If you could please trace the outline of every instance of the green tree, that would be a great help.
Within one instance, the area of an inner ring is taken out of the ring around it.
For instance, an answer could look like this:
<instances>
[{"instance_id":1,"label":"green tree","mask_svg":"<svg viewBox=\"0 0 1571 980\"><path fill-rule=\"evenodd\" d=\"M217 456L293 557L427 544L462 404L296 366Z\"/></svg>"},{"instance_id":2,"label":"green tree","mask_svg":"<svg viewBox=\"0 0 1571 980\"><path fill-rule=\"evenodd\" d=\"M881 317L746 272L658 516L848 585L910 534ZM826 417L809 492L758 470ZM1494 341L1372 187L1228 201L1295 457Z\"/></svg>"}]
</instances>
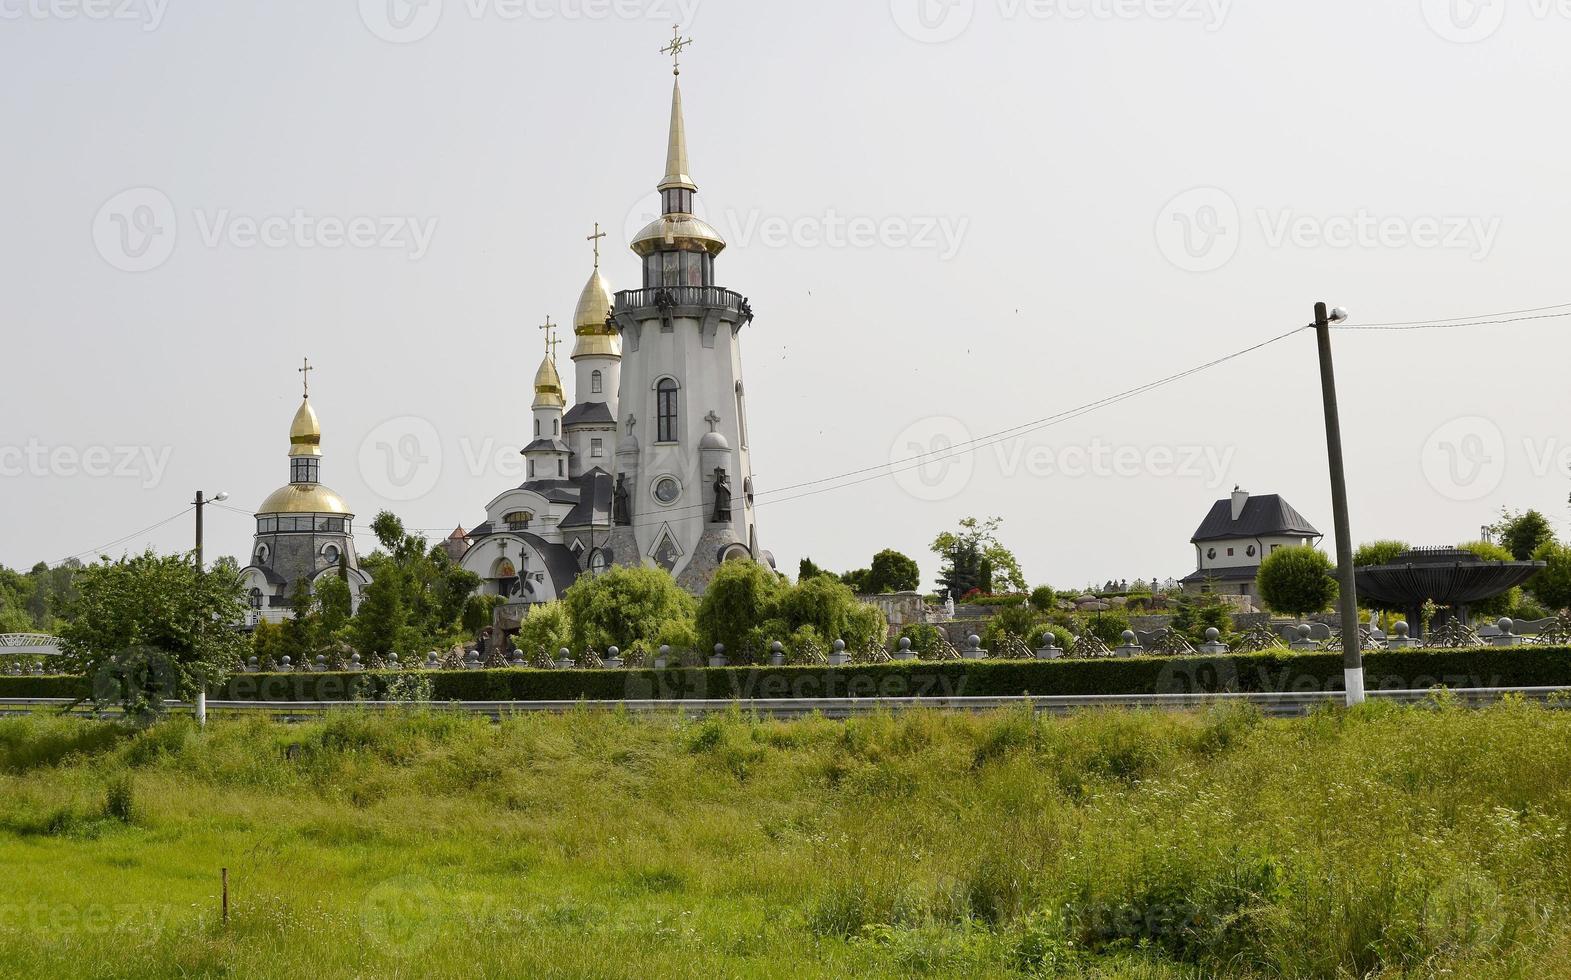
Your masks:
<instances>
[{"instance_id":1,"label":"green tree","mask_svg":"<svg viewBox=\"0 0 1571 980\"><path fill-rule=\"evenodd\" d=\"M1503 548L1510 553L1513 560L1522 561L1532 560L1539 548L1554 541L1553 529L1546 517L1538 511L1530 509L1525 512L1515 514L1507 510L1502 510L1502 519L1490 528Z\"/></svg>"},{"instance_id":2,"label":"green tree","mask_svg":"<svg viewBox=\"0 0 1571 980\"><path fill-rule=\"evenodd\" d=\"M334 575L320 577L315 590L316 599L321 618L320 628L325 640L334 641L342 638L342 634L351 617L352 611L352 594L348 584L343 577Z\"/></svg>"},{"instance_id":3,"label":"green tree","mask_svg":"<svg viewBox=\"0 0 1571 980\"><path fill-rule=\"evenodd\" d=\"M1205 631L1211 628L1218 629L1224 636L1233 630L1232 609L1214 593L1206 592L1198 594L1181 594L1176 600L1176 609L1170 623L1171 628L1181 633L1192 643L1204 643Z\"/></svg>"},{"instance_id":4,"label":"green tree","mask_svg":"<svg viewBox=\"0 0 1571 980\"><path fill-rule=\"evenodd\" d=\"M415 652L407 642L406 627L409 616L409 609L404 596L406 585L404 574L396 563L389 561L377 566L370 584L365 588L359 609L350 627L352 645L363 655L383 655L400 652L405 653Z\"/></svg>"},{"instance_id":5,"label":"green tree","mask_svg":"<svg viewBox=\"0 0 1571 980\"><path fill-rule=\"evenodd\" d=\"M1050 586L1042 585L1032 589L1029 598L1029 603L1032 608L1044 614L1054 612L1057 608L1057 594Z\"/></svg>"},{"instance_id":6,"label":"green tree","mask_svg":"<svg viewBox=\"0 0 1571 980\"><path fill-rule=\"evenodd\" d=\"M772 571L754 562L742 560L723 563L713 577L699 604L696 621L699 643L706 650L719 643L734 651L741 651L754 630L772 617L783 585ZM813 578L797 586L802 589L820 581L846 588L832 579Z\"/></svg>"},{"instance_id":7,"label":"green tree","mask_svg":"<svg viewBox=\"0 0 1571 980\"><path fill-rule=\"evenodd\" d=\"M1270 609L1281 614L1302 617L1321 612L1331 607L1340 593L1331 561L1325 554L1311 547L1289 547L1280 549L1265 557L1257 575L1257 584L1263 600Z\"/></svg>"},{"instance_id":8,"label":"green tree","mask_svg":"<svg viewBox=\"0 0 1571 980\"><path fill-rule=\"evenodd\" d=\"M863 594L883 594L914 591L920 586L920 569L915 560L893 549L884 549L874 556L862 589L857 590Z\"/></svg>"},{"instance_id":9,"label":"green tree","mask_svg":"<svg viewBox=\"0 0 1571 980\"><path fill-rule=\"evenodd\" d=\"M957 601L975 589L987 594L997 591L1026 591L1026 579L1014 554L1000 542L997 532L1004 521L995 517L984 522L974 518L961 519L957 531L940 533L933 542L930 549L942 560L938 585Z\"/></svg>"},{"instance_id":10,"label":"green tree","mask_svg":"<svg viewBox=\"0 0 1571 980\"><path fill-rule=\"evenodd\" d=\"M1533 555L1533 560L1546 562L1547 567L1536 575L1532 581L1529 589L1536 599L1551 610L1565 610L1571 607L1571 546L1551 541L1541 545Z\"/></svg>"},{"instance_id":11,"label":"green tree","mask_svg":"<svg viewBox=\"0 0 1571 980\"><path fill-rule=\"evenodd\" d=\"M599 576L581 576L566 592L563 598L571 618L573 644L578 650L590 647L603 651L614 644L625 649L642 640L647 644L660 634L664 624L670 621L692 621L696 612L696 601L679 586L669 573L660 568L616 567Z\"/></svg>"},{"instance_id":12,"label":"green tree","mask_svg":"<svg viewBox=\"0 0 1571 980\"><path fill-rule=\"evenodd\" d=\"M799 561L798 581L802 581L823 575L831 575L833 574L821 568L810 558L804 557Z\"/></svg>"},{"instance_id":13,"label":"green tree","mask_svg":"<svg viewBox=\"0 0 1571 980\"><path fill-rule=\"evenodd\" d=\"M77 670L93 680L93 699L101 706L118 705L131 717L149 721L162 715L165 698L190 700L202 684L219 684L237 667L246 652L247 640L235 627L247 611L238 581L230 577L199 573L187 556L162 557L149 553L91 566L76 576L77 594L60 633L63 650Z\"/></svg>"},{"instance_id":14,"label":"green tree","mask_svg":"<svg viewBox=\"0 0 1571 980\"><path fill-rule=\"evenodd\" d=\"M519 650L530 657L542 652L555 660L561 650L572 646L573 623L570 611L565 603L559 601L533 606L522 622L515 642Z\"/></svg>"}]
</instances>

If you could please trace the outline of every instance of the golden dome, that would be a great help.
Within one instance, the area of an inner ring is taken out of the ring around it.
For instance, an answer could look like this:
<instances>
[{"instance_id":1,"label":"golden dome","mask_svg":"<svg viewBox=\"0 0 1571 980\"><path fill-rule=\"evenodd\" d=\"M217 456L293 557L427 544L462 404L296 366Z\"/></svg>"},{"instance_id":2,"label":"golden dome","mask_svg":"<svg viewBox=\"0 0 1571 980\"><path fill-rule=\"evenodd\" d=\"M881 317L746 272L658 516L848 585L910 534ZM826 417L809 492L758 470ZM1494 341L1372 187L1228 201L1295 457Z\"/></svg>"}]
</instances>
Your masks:
<instances>
[{"instance_id":1,"label":"golden dome","mask_svg":"<svg viewBox=\"0 0 1571 980\"><path fill-rule=\"evenodd\" d=\"M317 417L307 398L303 401L293 420L290 431L291 456L320 456L321 430Z\"/></svg>"},{"instance_id":2,"label":"golden dome","mask_svg":"<svg viewBox=\"0 0 1571 980\"><path fill-rule=\"evenodd\" d=\"M613 304L612 294L608 282L597 269L586 284L579 300L574 319L576 340L572 355L573 359L592 356L621 357L620 337L607 324Z\"/></svg>"},{"instance_id":3,"label":"golden dome","mask_svg":"<svg viewBox=\"0 0 1571 980\"><path fill-rule=\"evenodd\" d=\"M712 226L694 216L686 214L664 215L652 222L636 235L629 247L642 258L661 249L679 248L686 250L702 250L716 256L726 248L726 242Z\"/></svg>"},{"instance_id":4,"label":"golden dome","mask_svg":"<svg viewBox=\"0 0 1571 980\"><path fill-rule=\"evenodd\" d=\"M331 514L352 516L345 502L333 491L319 484L291 484L276 491L265 500L257 512L258 515L282 514Z\"/></svg>"},{"instance_id":5,"label":"golden dome","mask_svg":"<svg viewBox=\"0 0 1571 980\"><path fill-rule=\"evenodd\" d=\"M534 408L554 407L559 408L565 407L562 383L553 357L547 356L543 361L535 377L534 385L536 396L533 404Z\"/></svg>"}]
</instances>

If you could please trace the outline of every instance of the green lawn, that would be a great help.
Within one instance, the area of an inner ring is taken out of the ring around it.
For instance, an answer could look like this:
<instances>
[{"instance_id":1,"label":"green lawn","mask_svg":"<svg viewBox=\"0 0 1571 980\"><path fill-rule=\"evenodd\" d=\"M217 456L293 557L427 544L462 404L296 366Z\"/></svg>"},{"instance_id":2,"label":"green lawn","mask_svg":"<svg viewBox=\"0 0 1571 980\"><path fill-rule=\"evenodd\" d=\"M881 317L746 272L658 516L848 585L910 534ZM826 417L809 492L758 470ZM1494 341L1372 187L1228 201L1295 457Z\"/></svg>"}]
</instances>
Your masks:
<instances>
[{"instance_id":1,"label":"green lawn","mask_svg":"<svg viewBox=\"0 0 1571 980\"><path fill-rule=\"evenodd\" d=\"M958 976L1053 975L1104 977L1338 976L1563 977L1571 971L1571 713L1512 704L1477 713L1443 705L1406 710L1380 705L1275 722L1235 708L1194 714L1091 712L1068 719L916 713L839 722L527 715L498 724L445 713L384 717L348 713L307 726L217 720L205 734L178 720L139 734L77 719L0 719L0 975L63 976ZM232 921L219 922L219 868L230 869Z\"/></svg>"}]
</instances>

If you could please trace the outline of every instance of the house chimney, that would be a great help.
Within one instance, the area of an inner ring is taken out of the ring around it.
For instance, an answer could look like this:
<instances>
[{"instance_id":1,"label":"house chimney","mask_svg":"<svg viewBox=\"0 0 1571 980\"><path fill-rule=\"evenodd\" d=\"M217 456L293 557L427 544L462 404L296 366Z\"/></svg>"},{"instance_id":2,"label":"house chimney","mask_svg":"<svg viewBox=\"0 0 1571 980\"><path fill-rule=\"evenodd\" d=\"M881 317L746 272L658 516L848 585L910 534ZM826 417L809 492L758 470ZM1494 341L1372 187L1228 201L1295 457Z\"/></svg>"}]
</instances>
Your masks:
<instances>
[{"instance_id":1,"label":"house chimney","mask_svg":"<svg viewBox=\"0 0 1571 980\"><path fill-rule=\"evenodd\" d=\"M1232 503L1231 510L1232 520L1236 522L1240 518L1249 499L1249 493L1236 485L1231 497Z\"/></svg>"}]
</instances>

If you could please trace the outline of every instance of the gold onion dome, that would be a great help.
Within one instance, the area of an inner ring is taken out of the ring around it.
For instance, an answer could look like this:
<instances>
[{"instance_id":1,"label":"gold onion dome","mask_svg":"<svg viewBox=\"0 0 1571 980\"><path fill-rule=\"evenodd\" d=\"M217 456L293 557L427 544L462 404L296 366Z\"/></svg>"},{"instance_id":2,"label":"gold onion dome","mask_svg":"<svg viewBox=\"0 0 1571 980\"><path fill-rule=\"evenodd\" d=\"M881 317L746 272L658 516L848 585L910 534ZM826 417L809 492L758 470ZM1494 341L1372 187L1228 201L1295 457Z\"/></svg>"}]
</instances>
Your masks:
<instances>
[{"instance_id":1,"label":"gold onion dome","mask_svg":"<svg viewBox=\"0 0 1571 980\"><path fill-rule=\"evenodd\" d=\"M258 515L287 514L321 514L352 515L344 500L330 489L319 484L292 484L281 488L269 496L257 511Z\"/></svg>"},{"instance_id":2,"label":"gold onion dome","mask_svg":"<svg viewBox=\"0 0 1571 980\"><path fill-rule=\"evenodd\" d=\"M534 385L535 391L534 408L554 407L559 408L565 407L565 401L561 379L556 367L554 358L548 355L543 361L535 377Z\"/></svg>"},{"instance_id":3,"label":"gold onion dome","mask_svg":"<svg viewBox=\"0 0 1571 980\"><path fill-rule=\"evenodd\" d=\"M572 355L574 359L591 356L621 357L620 339L607 322L613 306L612 292L605 277L596 269L585 286L577 305L574 318L574 329L576 340Z\"/></svg>"},{"instance_id":4,"label":"gold onion dome","mask_svg":"<svg viewBox=\"0 0 1571 980\"><path fill-rule=\"evenodd\" d=\"M321 430L320 423L307 398L302 403L293 420L290 431L291 456L320 456Z\"/></svg>"}]
</instances>

